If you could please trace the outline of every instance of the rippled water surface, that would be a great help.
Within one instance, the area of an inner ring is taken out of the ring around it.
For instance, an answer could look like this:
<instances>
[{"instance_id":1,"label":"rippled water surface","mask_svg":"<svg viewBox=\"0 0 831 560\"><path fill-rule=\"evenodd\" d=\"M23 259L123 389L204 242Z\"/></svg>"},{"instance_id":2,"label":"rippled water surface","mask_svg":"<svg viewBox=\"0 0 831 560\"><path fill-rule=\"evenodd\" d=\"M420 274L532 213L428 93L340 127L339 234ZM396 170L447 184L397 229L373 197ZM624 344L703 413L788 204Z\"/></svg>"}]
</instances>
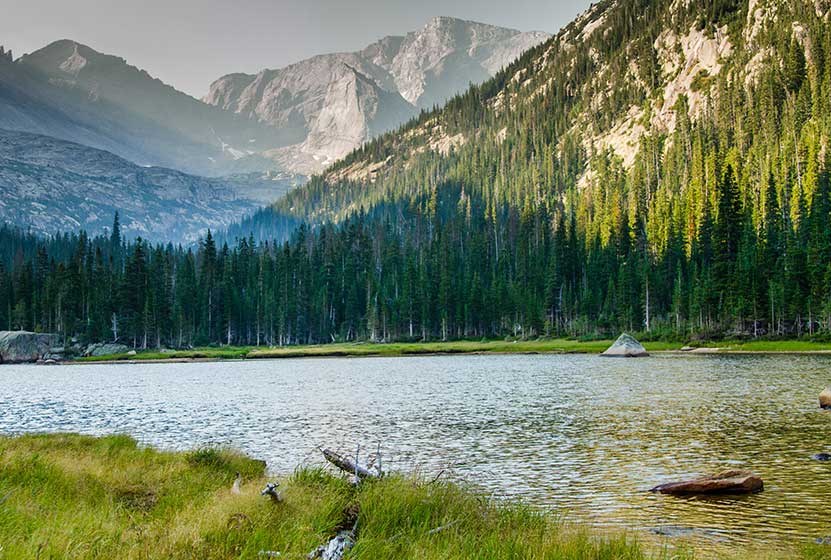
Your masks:
<instances>
[{"instance_id":1,"label":"rippled water surface","mask_svg":"<svg viewBox=\"0 0 831 560\"><path fill-rule=\"evenodd\" d=\"M515 496L568 513L566 517L651 535L663 534L739 547L755 543L796 544L831 535L831 464L811 460L813 453L831 450L831 414L818 410L817 394L831 382L831 358L824 356L710 356L666 355L637 360L604 359L593 356L518 356L512 355L345 359L315 359L169 364L76 365L59 367L0 366L0 432L71 431L96 434L126 432L148 444L177 449L227 443L267 461L272 472L285 472L299 463L317 461L316 446L382 448L385 465L434 473L444 470L503 496ZM754 496L711 499L682 499L650 494L646 490L658 483L734 467L750 468L765 478L765 492Z\"/></svg>"}]
</instances>

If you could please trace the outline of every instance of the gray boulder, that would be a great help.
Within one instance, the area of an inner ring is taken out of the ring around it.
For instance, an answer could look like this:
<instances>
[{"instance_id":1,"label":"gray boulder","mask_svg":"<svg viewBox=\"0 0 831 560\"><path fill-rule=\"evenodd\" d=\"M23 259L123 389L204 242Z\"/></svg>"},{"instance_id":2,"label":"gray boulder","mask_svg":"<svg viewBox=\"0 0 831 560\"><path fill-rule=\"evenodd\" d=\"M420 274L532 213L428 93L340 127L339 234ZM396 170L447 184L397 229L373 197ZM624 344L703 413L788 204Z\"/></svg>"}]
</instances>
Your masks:
<instances>
[{"instance_id":1,"label":"gray boulder","mask_svg":"<svg viewBox=\"0 0 831 560\"><path fill-rule=\"evenodd\" d=\"M88 346L84 354L85 356L92 357L98 357L116 354L122 354L127 353L129 349L126 345L117 343L96 343Z\"/></svg>"},{"instance_id":2,"label":"gray boulder","mask_svg":"<svg viewBox=\"0 0 831 560\"><path fill-rule=\"evenodd\" d=\"M627 333L623 333L608 349L600 355L610 357L644 357L649 355L643 346L633 337Z\"/></svg>"},{"instance_id":3,"label":"gray boulder","mask_svg":"<svg viewBox=\"0 0 831 560\"><path fill-rule=\"evenodd\" d=\"M36 362L53 347L59 344L59 336L55 334L37 333L25 331L0 331L0 363L23 363Z\"/></svg>"}]
</instances>

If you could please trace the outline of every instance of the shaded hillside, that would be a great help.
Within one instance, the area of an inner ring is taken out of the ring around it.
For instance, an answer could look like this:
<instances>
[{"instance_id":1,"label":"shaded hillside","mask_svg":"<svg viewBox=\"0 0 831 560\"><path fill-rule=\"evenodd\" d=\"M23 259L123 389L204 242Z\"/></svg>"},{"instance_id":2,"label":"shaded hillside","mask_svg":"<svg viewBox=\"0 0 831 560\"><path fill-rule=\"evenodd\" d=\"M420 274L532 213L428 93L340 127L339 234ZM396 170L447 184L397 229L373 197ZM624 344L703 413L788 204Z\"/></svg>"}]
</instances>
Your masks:
<instances>
[{"instance_id":1,"label":"shaded hillside","mask_svg":"<svg viewBox=\"0 0 831 560\"><path fill-rule=\"evenodd\" d=\"M258 208L264 199L275 200L290 188L290 182L256 177L244 177L236 179L207 179L164 168L138 166L108 152L45 136L0 129L0 221L43 234L82 229L94 234L111 227L114 214L120 212L124 234L130 237L138 236L157 241L193 241L209 228L220 229ZM252 185L260 185L256 190L252 193Z\"/></svg>"}]
</instances>

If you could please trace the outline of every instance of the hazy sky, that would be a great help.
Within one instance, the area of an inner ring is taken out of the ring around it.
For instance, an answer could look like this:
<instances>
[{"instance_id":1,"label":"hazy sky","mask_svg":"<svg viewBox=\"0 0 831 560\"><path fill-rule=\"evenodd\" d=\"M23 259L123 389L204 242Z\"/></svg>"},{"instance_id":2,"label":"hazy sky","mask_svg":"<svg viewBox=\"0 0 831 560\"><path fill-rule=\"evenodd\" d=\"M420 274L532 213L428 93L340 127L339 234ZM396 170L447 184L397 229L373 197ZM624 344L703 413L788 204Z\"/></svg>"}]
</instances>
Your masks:
<instances>
[{"instance_id":1,"label":"hazy sky","mask_svg":"<svg viewBox=\"0 0 831 560\"><path fill-rule=\"evenodd\" d=\"M12 49L15 57L37 49L57 39L73 39L99 51L124 57L132 64L188 93L201 97L214 79L231 72L256 72L263 68L277 68L319 53L357 50L386 35L400 34L419 28L432 16L446 15L524 30L540 30L554 33L590 5L588 1L539 0L154 0L0 0L0 44Z\"/></svg>"}]
</instances>

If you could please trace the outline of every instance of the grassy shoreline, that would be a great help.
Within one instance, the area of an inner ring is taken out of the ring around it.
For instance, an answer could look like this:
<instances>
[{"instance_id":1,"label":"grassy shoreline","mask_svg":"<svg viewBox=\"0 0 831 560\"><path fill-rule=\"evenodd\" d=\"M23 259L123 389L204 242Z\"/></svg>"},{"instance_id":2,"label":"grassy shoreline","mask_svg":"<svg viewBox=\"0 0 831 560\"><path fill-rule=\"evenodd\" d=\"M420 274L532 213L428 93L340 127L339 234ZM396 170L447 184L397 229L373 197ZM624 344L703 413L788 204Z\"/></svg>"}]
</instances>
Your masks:
<instances>
[{"instance_id":1,"label":"grassy shoreline","mask_svg":"<svg viewBox=\"0 0 831 560\"><path fill-rule=\"evenodd\" d=\"M567 353L600 354L614 341L610 340L580 341L571 339L539 339L541 340L424 342L402 343L338 343L318 345L274 347L214 347L160 352L155 350L141 351L135 354L119 354L95 357L77 358L74 362L144 362L151 361L168 362L321 357L393 357L427 355L478 354L563 354ZM722 341L698 343L691 353L727 353L731 354L760 353L822 354L831 353L831 342L824 342L805 340L757 340L753 341ZM643 344L649 352L681 352L687 345L679 342L647 341Z\"/></svg>"},{"instance_id":2,"label":"grassy shoreline","mask_svg":"<svg viewBox=\"0 0 831 560\"><path fill-rule=\"evenodd\" d=\"M305 558L308 552L358 520L357 544L348 559L418 558L423 560L488 559L682 560L703 557L690 548L643 542L629 535L593 532L577 524L565 523L559 516L515 503L495 502L469 489L444 481L425 482L409 476L393 475L355 487L325 470L305 467L280 480L283 501L277 504L261 496L259 491L268 480L263 463L228 450L205 449L188 452L164 452L140 446L129 436L90 437L73 434L39 434L0 438L0 558L28 559L41 558L206 559L261 558L271 551L284 558ZM797 550L742 551L736 558L825 558L827 553L821 546L808 545ZM239 495L230 491L237 471L244 480Z\"/></svg>"}]
</instances>

